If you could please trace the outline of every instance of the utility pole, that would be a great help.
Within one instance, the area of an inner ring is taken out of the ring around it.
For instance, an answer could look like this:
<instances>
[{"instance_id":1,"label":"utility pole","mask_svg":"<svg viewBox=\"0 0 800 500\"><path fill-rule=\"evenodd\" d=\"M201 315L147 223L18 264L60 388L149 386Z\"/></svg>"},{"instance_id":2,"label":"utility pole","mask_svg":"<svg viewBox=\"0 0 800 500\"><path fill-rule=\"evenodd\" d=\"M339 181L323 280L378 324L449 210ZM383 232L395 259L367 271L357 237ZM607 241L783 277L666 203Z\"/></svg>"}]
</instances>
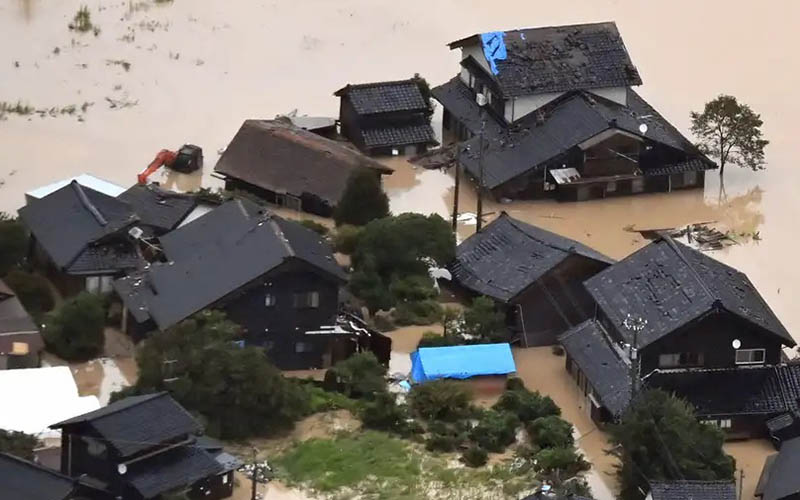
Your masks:
<instances>
[{"instance_id":1,"label":"utility pole","mask_svg":"<svg viewBox=\"0 0 800 500\"><path fill-rule=\"evenodd\" d=\"M257 451L254 446L253 450L253 460L252 481L252 485L251 500L256 500L257 492L257 475L259 468L257 461Z\"/></svg>"},{"instance_id":2,"label":"utility pole","mask_svg":"<svg viewBox=\"0 0 800 500\"><path fill-rule=\"evenodd\" d=\"M744 474L743 469L739 469L739 481L738 496L738 500L742 500L743 490L743 484Z\"/></svg>"},{"instance_id":3,"label":"utility pole","mask_svg":"<svg viewBox=\"0 0 800 500\"><path fill-rule=\"evenodd\" d=\"M460 145L456 144L455 146L456 150L455 159L455 176L454 199L452 218L452 227L454 234L457 230L457 225L459 201L460 177L460 160L461 150Z\"/></svg>"},{"instance_id":4,"label":"utility pole","mask_svg":"<svg viewBox=\"0 0 800 500\"><path fill-rule=\"evenodd\" d=\"M632 339L629 350L630 373L631 387L631 402L634 401L639 389L640 379L640 360L638 354L638 335L647 326L647 320L628 314L623 322L623 327L632 333Z\"/></svg>"},{"instance_id":5,"label":"utility pole","mask_svg":"<svg viewBox=\"0 0 800 500\"><path fill-rule=\"evenodd\" d=\"M481 92L476 95L476 101L480 109L480 114L481 126L479 136L479 152L478 156L479 172L479 179L477 197L477 211L476 232L481 232L483 220L483 210L482 203L484 184L484 173L483 158L484 140L485 118L485 106L487 102L486 98Z\"/></svg>"}]
</instances>

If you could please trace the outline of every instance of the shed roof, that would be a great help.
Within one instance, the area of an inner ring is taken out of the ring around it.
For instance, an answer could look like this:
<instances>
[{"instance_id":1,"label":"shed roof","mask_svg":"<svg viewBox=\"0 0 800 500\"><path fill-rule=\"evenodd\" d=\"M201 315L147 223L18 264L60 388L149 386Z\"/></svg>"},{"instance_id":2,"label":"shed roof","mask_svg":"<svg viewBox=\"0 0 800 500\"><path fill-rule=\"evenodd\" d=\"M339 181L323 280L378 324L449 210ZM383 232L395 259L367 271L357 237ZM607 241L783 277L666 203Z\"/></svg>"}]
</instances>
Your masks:
<instances>
[{"instance_id":1,"label":"shed roof","mask_svg":"<svg viewBox=\"0 0 800 500\"><path fill-rule=\"evenodd\" d=\"M420 87L420 79L413 78L408 80L377 82L358 84L349 84L335 92L336 96L349 98L356 112L361 115L377 114L382 113L404 111L429 111L429 105L425 100Z\"/></svg>"},{"instance_id":2,"label":"shed roof","mask_svg":"<svg viewBox=\"0 0 800 500\"><path fill-rule=\"evenodd\" d=\"M176 228L194 209L197 205L197 200L193 195L177 193L163 189L154 184L144 185L136 184L118 196L118 199L129 204L131 208L137 215L139 219L138 225L146 226L159 233L163 233Z\"/></svg>"},{"instance_id":3,"label":"shed roof","mask_svg":"<svg viewBox=\"0 0 800 500\"><path fill-rule=\"evenodd\" d=\"M605 87L640 85L642 81L636 68L630 58L615 23L611 22L594 23L497 31L478 34L449 43L449 47L453 49L470 45L479 45L494 77L505 97L514 97L544 93Z\"/></svg>"},{"instance_id":4,"label":"shed roof","mask_svg":"<svg viewBox=\"0 0 800 500\"><path fill-rule=\"evenodd\" d=\"M680 395L694 406L698 415L704 417L739 415L773 415L798 409L800 401L800 365L781 365L773 366L739 367L727 369L702 369L654 371L643 379L649 387L657 388Z\"/></svg>"},{"instance_id":5,"label":"shed roof","mask_svg":"<svg viewBox=\"0 0 800 500\"><path fill-rule=\"evenodd\" d=\"M129 397L110 404L105 407L53 424L50 428L67 428L81 424L88 424L112 447L118 451L122 457L127 457L187 434L193 434L201 430L200 426L189 413L166 392Z\"/></svg>"},{"instance_id":6,"label":"shed roof","mask_svg":"<svg viewBox=\"0 0 800 500\"><path fill-rule=\"evenodd\" d=\"M483 375L504 375L515 372L516 368L509 344L505 343L486 344L420 348L411 354L412 366L411 376L414 381L419 383L432 380L446 378L463 379Z\"/></svg>"},{"instance_id":7,"label":"shed roof","mask_svg":"<svg viewBox=\"0 0 800 500\"><path fill-rule=\"evenodd\" d=\"M779 453L770 457L764 467L759 484L762 489L763 495L762 500L780 500L787 499L800 494L800 457L800 438L795 438L783 442Z\"/></svg>"},{"instance_id":8,"label":"shed roof","mask_svg":"<svg viewBox=\"0 0 800 500\"><path fill-rule=\"evenodd\" d=\"M795 342L755 288L746 275L701 252L667 238L655 241L586 281L585 286L600 307L628 342L632 341L628 332L621 325L628 314L647 320L647 324L638 337L639 346L644 347L710 311L722 309L781 339L786 345L794 346Z\"/></svg>"},{"instance_id":9,"label":"shed roof","mask_svg":"<svg viewBox=\"0 0 800 500\"><path fill-rule=\"evenodd\" d=\"M364 143L367 148L387 147L421 144L437 144L434 131L429 123L422 123L418 124L406 125L388 127L364 128L361 131Z\"/></svg>"},{"instance_id":10,"label":"shed roof","mask_svg":"<svg viewBox=\"0 0 800 500\"><path fill-rule=\"evenodd\" d=\"M583 92L568 93L541 108L544 114L532 113L522 118L512 126L498 133L486 130L484 136L483 168L485 186L492 189L532 170L539 169L549 161L554 161L583 142L611 129L652 141L685 153L691 158L697 158L699 162L681 162L681 172L689 169L704 170L716 167L712 162L701 155L693 144L652 107L631 89L627 89L627 104L623 105L596 95ZM472 137L463 147L470 152L460 155L461 164L476 178L479 174L478 156L480 137ZM648 125L647 132L642 134L639 127L642 123ZM671 168L667 164L658 168ZM661 175L670 172L666 171L657 173ZM642 169L647 176L648 169Z\"/></svg>"},{"instance_id":11,"label":"shed roof","mask_svg":"<svg viewBox=\"0 0 800 500\"><path fill-rule=\"evenodd\" d=\"M506 302L512 299L570 256L576 255L609 264L615 261L578 242L513 218L503 211L500 216L479 232L474 234L461 243L456 250L456 259L450 266L455 281L469 290Z\"/></svg>"},{"instance_id":12,"label":"shed roof","mask_svg":"<svg viewBox=\"0 0 800 500\"><path fill-rule=\"evenodd\" d=\"M573 362L577 364L590 383L601 405L605 407L612 415L617 416L621 415L629 405L631 396L631 382L628 366L614 347L599 323L594 320L587 320L559 336L559 341Z\"/></svg>"},{"instance_id":13,"label":"shed roof","mask_svg":"<svg viewBox=\"0 0 800 500\"><path fill-rule=\"evenodd\" d=\"M315 233L296 222L283 219L247 200L232 200L207 214L163 236L161 242L169 262L152 264L147 271L122 278L114 283L115 289L137 321L142 322L152 318L160 329L165 329L203 309L275 268L290 259L300 260L317 269L325 276L340 282L345 280L346 276L333 257L330 247Z\"/></svg>"},{"instance_id":14,"label":"shed roof","mask_svg":"<svg viewBox=\"0 0 800 500\"><path fill-rule=\"evenodd\" d=\"M383 174L390 174L392 169L344 145L293 125L286 119L271 120L246 120L214 167L215 172L266 190L300 196L307 194L316 196L333 206L337 204L345 188L350 173L356 168L371 168Z\"/></svg>"},{"instance_id":15,"label":"shed roof","mask_svg":"<svg viewBox=\"0 0 800 500\"><path fill-rule=\"evenodd\" d=\"M650 481L652 500L737 500L735 481L705 481L677 480L675 481Z\"/></svg>"},{"instance_id":16,"label":"shed roof","mask_svg":"<svg viewBox=\"0 0 800 500\"><path fill-rule=\"evenodd\" d=\"M138 220L130 206L122 201L81 185L76 180L39 200L33 200L19 210L19 216L35 237L37 241L59 268L77 273L95 270L99 271L128 268L136 265L137 259L132 244L106 243L111 235L120 235L125 238L124 231Z\"/></svg>"},{"instance_id":17,"label":"shed roof","mask_svg":"<svg viewBox=\"0 0 800 500\"><path fill-rule=\"evenodd\" d=\"M11 500L64 500L70 498L74 488L74 480L57 472L25 460L0 452L0 493L2 497Z\"/></svg>"}]
</instances>

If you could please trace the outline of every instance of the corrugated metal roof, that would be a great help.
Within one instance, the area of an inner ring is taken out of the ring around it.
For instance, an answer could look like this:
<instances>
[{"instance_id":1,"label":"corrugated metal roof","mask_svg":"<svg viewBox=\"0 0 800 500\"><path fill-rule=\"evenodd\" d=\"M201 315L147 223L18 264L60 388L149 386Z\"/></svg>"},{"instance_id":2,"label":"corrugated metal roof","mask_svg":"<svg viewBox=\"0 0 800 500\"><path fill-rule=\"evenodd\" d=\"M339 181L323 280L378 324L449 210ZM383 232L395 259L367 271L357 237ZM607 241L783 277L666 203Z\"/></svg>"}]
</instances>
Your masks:
<instances>
[{"instance_id":1,"label":"corrugated metal roof","mask_svg":"<svg viewBox=\"0 0 800 500\"><path fill-rule=\"evenodd\" d=\"M411 376L414 381L419 383L432 380L446 378L463 379L483 375L504 375L515 372L516 368L509 344L505 343L498 344L486 344L440 347L420 348L411 354L412 364Z\"/></svg>"}]
</instances>

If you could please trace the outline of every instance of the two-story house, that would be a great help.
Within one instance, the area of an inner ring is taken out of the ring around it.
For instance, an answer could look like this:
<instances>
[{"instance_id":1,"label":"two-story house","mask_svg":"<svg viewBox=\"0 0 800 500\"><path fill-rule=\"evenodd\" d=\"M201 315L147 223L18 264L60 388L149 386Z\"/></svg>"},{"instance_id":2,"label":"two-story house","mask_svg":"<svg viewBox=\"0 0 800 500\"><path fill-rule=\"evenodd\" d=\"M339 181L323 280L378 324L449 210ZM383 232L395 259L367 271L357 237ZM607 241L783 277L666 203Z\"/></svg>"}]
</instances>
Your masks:
<instances>
[{"instance_id":1,"label":"two-story house","mask_svg":"<svg viewBox=\"0 0 800 500\"><path fill-rule=\"evenodd\" d=\"M123 329L139 339L151 331L167 329L203 309L212 308L225 311L230 319L243 327L246 343L266 348L268 357L280 368L289 370L327 367L361 349L371 348L389 339L375 332L343 328L339 319L339 287L346 282L346 274L335 260L328 244L317 234L298 223L274 215L263 207L246 200L233 200L159 238L166 261L152 263L147 269L116 281L113 286L123 301ZM388 357L388 349L382 349L378 358Z\"/></svg>"},{"instance_id":2,"label":"two-story house","mask_svg":"<svg viewBox=\"0 0 800 500\"><path fill-rule=\"evenodd\" d=\"M600 420L617 418L629 403L620 399L620 392L630 395L631 377L637 377L636 386L659 388L679 395L693 404L699 418L724 428L731 438L766 434L766 419L797 408L800 396L800 366L782 363L782 347L796 345L794 340L744 274L698 251L667 238L661 238L589 279L583 284L596 303L595 317L565 333L560 339L567 352L567 368L574 375L585 394L593 415Z\"/></svg>"},{"instance_id":3,"label":"two-story house","mask_svg":"<svg viewBox=\"0 0 800 500\"><path fill-rule=\"evenodd\" d=\"M429 146L437 144L430 122L433 111L427 86L421 78L417 77L406 80L357 84L349 84L333 94L340 97L340 113L341 133L364 153L371 155L405 154L410 155L424 152Z\"/></svg>"},{"instance_id":4,"label":"two-story house","mask_svg":"<svg viewBox=\"0 0 800 500\"><path fill-rule=\"evenodd\" d=\"M213 450L207 449L199 439L203 430L195 419L166 392L125 398L100 409L55 424L50 427L61 430L61 473L92 485L108 494L108 498L123 498L127 500L161 499L166 494L185 493L191 498L217 499L231 496L233 492L233 472L235 465L226 456L221 457Z\"/></svg>"},{"instance_id":5,"label":"two-story house","mask_svg":"<svg viewBox=\"0 0 800 500\"><path fill-rule=\"evenodd\" d=\"M582 285L583 281L613 264L613 260L578 242L513 218L503 211L498 218L457 246L455 260L449 265L453 278L453 287L456 292L464 292L468 295L482 295L493 298L499 310L506 312L507 325L515 340L525 347L557 344L557 335L591 317L594 312L594 302Z\"/></svg>"},{"instance_id":6,"label":"two-story house","mask_svg":"<svg viewBox=\"0 0 800 500\"><path fill-rule=\"evenodd\" d=\"M704 186L704 171L717 167L631 88L643 83L613 22L598 23L482 33L452 42L448 47L462 50L460 75L431 91L444 108L443 141L462 141L459 147L458 162L482 188L497 197L525 199L555 196L561 199L575 200ZM478 94L484 95L485 103L482 107L475 101Z\"/></svg>"}]
</instances>

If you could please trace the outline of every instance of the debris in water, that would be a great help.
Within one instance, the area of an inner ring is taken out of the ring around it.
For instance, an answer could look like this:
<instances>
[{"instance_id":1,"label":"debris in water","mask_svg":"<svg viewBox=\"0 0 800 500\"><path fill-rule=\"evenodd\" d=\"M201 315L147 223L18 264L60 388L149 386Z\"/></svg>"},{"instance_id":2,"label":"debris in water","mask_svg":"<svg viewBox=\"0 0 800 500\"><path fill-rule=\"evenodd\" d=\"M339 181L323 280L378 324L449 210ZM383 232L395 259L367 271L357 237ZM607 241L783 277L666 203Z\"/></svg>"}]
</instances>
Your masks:
<instances>
[{"instance_id":1,"label":"debris in water","mask_svg":"<svg viewBox=\"0 0 800 500\"><path fill-rule=\"evenodd\" d=\"M445 169L454 165L456 161L456 155L457 149L456 145L449 145L438 149L434 149L413 157L409 159L409 163L416 166L420 166L426 169Z\"/></svg>"},{"instance_id":2,"label":"debris in water","mask_svg":"<svg viewBox=\"0 0 800 500\"><path fill-rule=\"evenodd\" d=\"M122 67L126 72L130 70L131 66L131 63L125 60L120 59L116 60L111 60L110 59L106 60L106 65L118 65Z\"/></svg>"},{"instance_id":3,"label":"debris in water","mask_svg":"<svg viewBox=\"0 0 800 500\"><path fill-rule=\"evenodd\" d=\"M125 108L132 107L138 105L138 100L132 101L125 99L113 99L109 97L104 97L109 104L110 109Z\"/></svg>"},{"instance_id":4,"label":"debris in water","mask_svg":"<svg viewBox=\"0 0 800 500\"><path fill-rule=\"evenodd\" d=\"M690 224L681 228L656 228L640 229L636 228L632 225L624 227L624 230L631 232L638 232L645 238L649 240L653 240L663 236L668 236L672 238L681 240L684 239L687 244L699 250L704 251L718 250L738 243L734 238L735 234L728 232L724 233L711 225L717 221L709 221ZM756 240L756 232L751 235ZM746 233L741 236L751 236Z\"/></svg>"}]
</instances>

